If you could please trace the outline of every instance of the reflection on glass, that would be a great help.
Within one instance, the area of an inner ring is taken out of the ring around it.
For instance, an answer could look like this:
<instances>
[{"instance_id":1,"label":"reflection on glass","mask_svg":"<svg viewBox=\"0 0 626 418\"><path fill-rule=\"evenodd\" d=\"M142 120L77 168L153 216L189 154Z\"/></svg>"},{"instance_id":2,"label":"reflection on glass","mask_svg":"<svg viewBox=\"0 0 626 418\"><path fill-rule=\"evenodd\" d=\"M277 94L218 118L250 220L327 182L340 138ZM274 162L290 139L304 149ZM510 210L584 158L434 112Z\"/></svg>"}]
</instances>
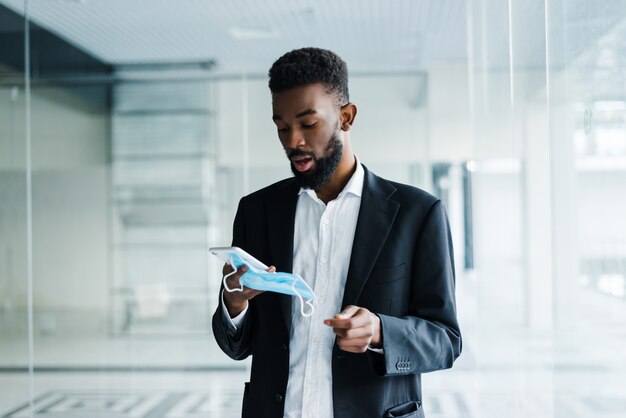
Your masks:
<instances>
[{"instance_id":1,"label":"reflection on glass","mask_svg":"<svg viewBox=\"0 0 626 418\"><path fill-rule=\"evenodd\" d=\"M209 127L212 123L208 85L206 81L164 81L118 82L113 89L112 173L113 251L116 266L111 290L113 333L150 334L164 334L207 333L209 306L207 267L207 231L211 224L212 202L210 197L214 195L215 157L212 151ZM152 79L159 76L159 70L152 70Z\"/></svg>"},{"instance_id":2,"label":"reflection on glass","mask_svg":"<svg viewBox=\"0 0 626 418\"><path fill-rule=\"evenodd\" d=\"M593 7L577 9L565 2L557 0L548 4L547 35L553 58L547 69L548 75L554 82L549 95L551 112L557 116L550 133L556 149L567 154L570 160L566 165L553 157L561 175L553 178L553 196L558 210L568 210L567 224L556 221L554 231L555 242L562 250L555 255L555 319L554 339L555 349L554 396L558 403L575 398L575 416L584 416L601 404L603 417L622 416L626 400L623 377L626 364L623 356L615 355L617 347L625 347L621 331L626 324L626 300L624 296L624 282L626 275L626 223L622 214L626 209L626 128L626 92L624 88L624 44L621 40L626 33L626 5L622 2L603 1L594 3Z\"/></svg>"}]
</instances>

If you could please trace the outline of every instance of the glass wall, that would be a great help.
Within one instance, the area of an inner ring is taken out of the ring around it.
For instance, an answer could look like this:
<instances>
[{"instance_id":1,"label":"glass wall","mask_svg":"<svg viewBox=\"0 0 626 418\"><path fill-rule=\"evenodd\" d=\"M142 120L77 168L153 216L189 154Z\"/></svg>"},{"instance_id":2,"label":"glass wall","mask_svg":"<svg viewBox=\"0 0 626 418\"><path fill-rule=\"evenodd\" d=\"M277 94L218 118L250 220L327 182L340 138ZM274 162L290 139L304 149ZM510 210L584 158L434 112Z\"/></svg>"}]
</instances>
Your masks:
<instances>
[{"instance_id":1,"label":"glass wall","mask_svg":"<svg viewBox=\"0 0 626 418\"><path fill-rule=\"evenodd\" d=\"M359 110L351 136L356 154L367 167L386 178L420 187L442 198L448 211L455 246L458 308L465 348L453 369L424 375L424 406L428 417L619 417L626 406L626 334L626 102L626 3L621 1L509 0L362 2L271 2L266 11L253 1L170 4L149 2L46 1L0 0L0 416L146 416L157 417L238 416L249 363L229 360L213 340L210 325L221 277L221 265L206 249L229 244L236 205L242 196L291 175L273 125L266 73L273 60L290 49L312 45L333 49L345 58L351 71L350 93Z\"/></svg>"},{"instance_id":2,"label":"glass wall","mask_svg":"<svg viewBox=\"0 0 626 418\"><path fill-rule=\"evenodd\" d=\"M11 44L11 55L0 61L0 347L0 408L1 414L15 406L18 399L22 404L32 398L32 389L29 368L31 361L29 350L29 338L32 334L29 329L29 299L32 289L29 285L29 250L31 243L28 233L29 229L27 211L29 205L28 152L26 137L27 116L25 111L27 96L23 71L25 54L24 47L25 30L23 22L18 15L10 13L0 13L0 54L5 55L7 45ZM22 64L11 67L7 62Z\"/></svg>"},{"instance_id":3,"label":"glass wall","mask_svg":"<svg viewBox=\"0 0 626 418\"><path fill-rule=\"evenodd\" d=\"M622 356L617 355L626 345L621 333L624 325L624 244L626 226L623 221L623 195L626 190L624 156L626 141L623 41L626 6L623 2L533 1L528 3L488 1L472 1L468 10L468 61L473 153L472 169L476 263L475 275L476 307L475 339L468 341L476 355L474 407L478 416L591 416L620 417L625 404Z\"/></svg>"},{"instance_id":4,"label":"glass wall","mask_svg":"<svg viewBox=\"0 0 626 418\"><path fill-rule=\"evenodd\" d=\"M606 1L575 5L565 1L555 0L546 6L548 106L551 163L551 183L553 254L554 351L555 357L554 389L555 405L562 405L557 416L566 416L567 411L577 407L604 416L621 416L626 403L625 357L618 354L626 348L623 332L626 325L625 281L626 277L626 220L623 215L626 208L626 92L625 63L626 3Z\"/></svg>"}]
</instances>

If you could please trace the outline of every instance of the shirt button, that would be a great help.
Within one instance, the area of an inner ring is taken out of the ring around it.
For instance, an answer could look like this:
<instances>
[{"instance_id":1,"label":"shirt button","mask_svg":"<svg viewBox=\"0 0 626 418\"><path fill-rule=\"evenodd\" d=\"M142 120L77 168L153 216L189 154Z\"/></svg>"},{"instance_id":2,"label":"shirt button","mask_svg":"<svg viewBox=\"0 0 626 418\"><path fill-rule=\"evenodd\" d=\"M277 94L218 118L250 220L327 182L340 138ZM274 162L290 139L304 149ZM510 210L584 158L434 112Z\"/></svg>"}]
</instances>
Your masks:
<instances>
[{"instance_id":1,"label":"shirt button","mask_svg":"<svg viewBox=\"0 0 626 418\"><path fill-rule=\"evenodd\" d=\"M322 257L321 261L324 263L328 262L327 261L327 258L326 257Z\"/></svg>"},{"instance_id":2,"label":"shirt button","mask_svg":"<svg viewBox=\"0 0 626 418\"><path fill-rule=\"evenodd\" d=\"M283 398L283 395L279 393L276 393L275 398L277 403L278 402L282 402Z\"/></svg>"},{"instance_id":3,"label":"shirt button","mask_svg":"<svg viewBox=\"0 0 626 418\"><path fill-rule=\"evenodd\" d=\"M327 225L331 222L327 219L324 219L323 222L324 225Z\"/></svg>"}]
</instances>

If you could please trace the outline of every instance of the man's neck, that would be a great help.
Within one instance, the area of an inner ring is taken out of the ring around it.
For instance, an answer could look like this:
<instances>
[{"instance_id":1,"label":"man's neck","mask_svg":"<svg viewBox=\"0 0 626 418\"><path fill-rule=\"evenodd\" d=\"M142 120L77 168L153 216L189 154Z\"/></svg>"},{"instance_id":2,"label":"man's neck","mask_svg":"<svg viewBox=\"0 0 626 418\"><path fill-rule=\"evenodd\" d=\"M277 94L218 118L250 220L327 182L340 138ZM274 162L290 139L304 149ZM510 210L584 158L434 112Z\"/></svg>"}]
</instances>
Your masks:
<instances>
[{"instance_id":1,"label":"man's neck","mask_svg":"<svg viewBox=\"0 0 626 418\"><path fill-rule=\"evenodd\" d=\"M356 170L356 165L357 163L354 154L350 153L349 155L346 155L346 161L342 160L335 171L333 175L328 182L315 191L318 198L326 204L337 197L345 187Z\"/></svg>"}]
</instances>

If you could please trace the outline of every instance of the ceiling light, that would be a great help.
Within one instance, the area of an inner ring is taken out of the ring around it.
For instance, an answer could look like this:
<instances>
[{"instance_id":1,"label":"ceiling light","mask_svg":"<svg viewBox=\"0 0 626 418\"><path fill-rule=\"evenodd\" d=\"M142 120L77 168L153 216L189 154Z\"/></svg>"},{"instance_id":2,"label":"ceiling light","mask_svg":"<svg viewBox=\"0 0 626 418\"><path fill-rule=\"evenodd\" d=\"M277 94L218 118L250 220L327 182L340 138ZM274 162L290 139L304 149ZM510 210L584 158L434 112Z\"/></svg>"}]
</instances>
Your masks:
<instances>
[{"instance_id":1,"label":"ceiling light","mask_svg":"<svg viewBox=\"0 0 626 418\"><path fill-rule=\"evenodd\" d=\"M279 30L275 28L244 27L234 26L229 29L229 32L232 37L238 40L251 40L274 39L278 38L282 35Z\"/></svg>"}]
</instances>

